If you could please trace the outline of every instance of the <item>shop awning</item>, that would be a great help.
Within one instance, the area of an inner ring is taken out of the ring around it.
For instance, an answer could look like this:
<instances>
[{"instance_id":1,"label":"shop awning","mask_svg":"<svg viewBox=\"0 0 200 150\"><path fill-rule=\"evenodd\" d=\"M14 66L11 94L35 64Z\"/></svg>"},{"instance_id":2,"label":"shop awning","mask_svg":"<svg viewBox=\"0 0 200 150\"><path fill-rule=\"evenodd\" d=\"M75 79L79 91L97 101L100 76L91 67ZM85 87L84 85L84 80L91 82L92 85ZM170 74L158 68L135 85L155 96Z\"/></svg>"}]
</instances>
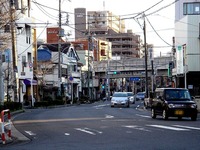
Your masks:
<instances>
[{"instance_id":1,"label":"shop awning","mask_svg":"<svg viewBox=\"0 0 200 150\"><path fill-rule=\"evenodd\" d=\"M24 79L23 81L25 85L31 85L31 79ZM37 85L37 80L32 80L32 85Z\"/></svg>"}]
</instances>

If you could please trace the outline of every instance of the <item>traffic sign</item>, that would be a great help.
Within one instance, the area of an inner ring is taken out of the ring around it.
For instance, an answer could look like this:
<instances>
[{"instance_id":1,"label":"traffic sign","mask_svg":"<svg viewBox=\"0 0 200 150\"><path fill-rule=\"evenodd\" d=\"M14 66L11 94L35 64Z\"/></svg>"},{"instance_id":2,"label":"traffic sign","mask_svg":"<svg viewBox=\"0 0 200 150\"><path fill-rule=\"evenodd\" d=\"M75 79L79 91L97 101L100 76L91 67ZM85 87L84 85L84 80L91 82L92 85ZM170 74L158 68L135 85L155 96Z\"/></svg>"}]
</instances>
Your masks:
<instances>
[{"instance_id":1,"label":"traffic sign","mask_svg":"<svg viewBox=\"0 0 200 150\"><path fill-rule=\"evenodd\" d=\"M130 77L130 81L140 81L140 78L138 77Z\"/></svg>"},{"instance_id":2,"label":"traffic sign","mask_svg":"<svg viewBox=\"0 0 200 150\"><path fill-rule=\"evenodd\" d=\"M73 81L73 77L71 75L69 78L70 81Z\"/></svg>"}]
</instances>

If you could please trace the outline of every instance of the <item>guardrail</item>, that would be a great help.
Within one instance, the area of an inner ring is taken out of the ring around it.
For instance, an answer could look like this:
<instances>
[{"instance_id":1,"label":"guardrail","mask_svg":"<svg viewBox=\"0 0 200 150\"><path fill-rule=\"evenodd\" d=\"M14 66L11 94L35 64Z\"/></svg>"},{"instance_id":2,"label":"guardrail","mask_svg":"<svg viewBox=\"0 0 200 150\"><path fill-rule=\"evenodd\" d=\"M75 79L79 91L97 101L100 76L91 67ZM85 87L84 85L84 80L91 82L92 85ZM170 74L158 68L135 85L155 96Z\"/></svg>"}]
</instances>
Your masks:
<instances>
[{"instance_id":1,"label":"guardrail","mask_svg":"<svg viewBox=\"0 0 200 150\"><path fill-rule=\"evenodd\" d=\"M4 145L6 142L6 135L5 134L7 134L8 138L11 139L11 119L10 110L8 109L1 111L1 121L0 119L2 133L1 136L1 138ZM5 120L5 116L6 112L7 114L8 121L6 123ZM8 126L8 130L7 133L4 132L6 131L5 128L7 126Z\"/></svg>"}]
</instances>

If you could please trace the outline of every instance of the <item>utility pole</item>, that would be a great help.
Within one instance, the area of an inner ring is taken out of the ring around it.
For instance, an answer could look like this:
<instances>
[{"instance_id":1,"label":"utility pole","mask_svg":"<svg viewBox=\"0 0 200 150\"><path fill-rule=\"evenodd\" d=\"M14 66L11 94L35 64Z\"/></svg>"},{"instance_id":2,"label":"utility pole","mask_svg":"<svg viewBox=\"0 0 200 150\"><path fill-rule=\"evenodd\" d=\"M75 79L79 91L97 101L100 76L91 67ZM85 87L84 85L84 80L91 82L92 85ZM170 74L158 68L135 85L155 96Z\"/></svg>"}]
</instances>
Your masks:
<instances>
[{"instance_id":1,"label":"utility pole","mask_svg":"<svg viewBox=\"0 0 200 150\"><path fill-rule=\"evenodd\" d=\"M11 29L11 33L12 49L12 54L13 70L13 85L14 83L17 85L13 87L14 97L14 101L16 102L18 98L17 95L18 82L16 76L17 69L16 54L16 46L15 41L16 43L15 38L16 40L15 29L15 4L14 0L10 1L10 15ZM9 65L9 62L8 63ZM9 73L9 70L8 71Z\"/></svg>"},{"instance_id":2,"label":"utility pole","mask_svg":"<svg viewBox=\"0 0 200 150\"><path fill-rule=\"evenodd\" d=\"M175 44L175 37L173 37L172 40L173 44L172 42L172 55L173 69L175 65L176 65L175 56L176 51ZM171 82L173 83L172 86L172 87L176 87L176 77L174 76L173 78L173 74L172 72Z\"/></svg>"},{"instance_id":3,"label":"utility pole","mask_svg":"<svg viewBox=\"0 0 200 150\"><path fill-rule=\"evenodd\" d=\"M110 50L109 52L110 49L108 49L107 54L107 60L108 58L107 63L107 83L108 87L107 91L108 89L107 93L108 91L107 97L108 95L107 100L110 100L110 73L109 75L110 69L110 61L109 54Z\"/></svg>"},{"instance_id":4,"label":"utility pole","mask_svg":"<svg viewBox=\"0 0 200 150\"><path fill-rule=\"evenodd\" d=\"M89 22L88 24L88 73L87 71L88 75L87 73L88 80L87 84L88 82L87 88L88 86L88 94L87 95L89 99L90 97L90 66L89 62L90 58L89 60L90 54L89 52L91 47L90 48L91 44L91 39L92 41L91 37L90 32Z\"/></svg>"},{"instance_id":5,"label":"utility pole","mask_svg":"<svg viewBox=\"0 0 200 150\"><path fill-rule=\"evenodd\" d=\"M9 85L10 77L10 72L9 74L10 70L10 64L9 66L10 62L9 55L8 57L8 61L7 74L7 102L11 101L10 100L10 96L9 92L10 84Z\"/></svg>"},{"instance_id":6,"label":"utility pole","mask_svg":"<svg viewBox=\"0 0 200 150\"><path fill-rule=\"evenodd\" d=\"M147 50L146 35L146 27L145 14L143 14L144 20L144 26L143 30L144 32L144 40L145 54L145 86L146 98L148 98L148 76L147 61Z\"/></svg>"},{"instance_id":7,"label":"utility pole","mask_svg":"<svg viewBox=\"0 0 200 150\"><path fill-rule=\"evenodd\" d=\"M61 27L61 0L59 0L59 31L58 35L59 39L58 40L58 56L59 54L58 58L59 56L58 60L59 58L58 63L58 96L61 96L61 38L62 34L61 36L62 31L60 30L62 30Z\"/></svg>"},{"instance_id":8,"label":"utility pole","mask_svg":"<svg viewBox=\"0 0 200 150\"><path fill-rule=\"evenodd\" d=\"M2 63L2 54L0 50L0 106L4 104L4 89L3 76Z\"/></svg>"}]
</instances>

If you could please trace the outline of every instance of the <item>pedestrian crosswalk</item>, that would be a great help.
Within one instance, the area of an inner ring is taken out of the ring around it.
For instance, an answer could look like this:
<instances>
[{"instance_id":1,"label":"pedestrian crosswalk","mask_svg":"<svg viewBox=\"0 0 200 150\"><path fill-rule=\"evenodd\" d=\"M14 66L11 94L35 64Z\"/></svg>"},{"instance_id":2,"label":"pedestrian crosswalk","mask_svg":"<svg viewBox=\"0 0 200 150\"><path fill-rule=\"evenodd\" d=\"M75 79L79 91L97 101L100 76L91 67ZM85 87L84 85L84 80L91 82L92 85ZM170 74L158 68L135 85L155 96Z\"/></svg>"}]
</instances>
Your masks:
<instances>
[{"instance_id":1,"label":"pedestrian crosswalk","mask_svg":"<svg viewBox=\"0 0 200 150\"><path fill-rule=\"evenodd\" d=\"M196 131L200 131L200 128L198 127L192 126L176 125L165 125L151 124L147 124L142 126L138 125L122 125L120 126L126 130L122 130L126 133L133 133L134 129L135 131L138 130L136 131L146 132L150 132L159 131L163 132L171 130L171 131L182 132L180 131L185 132ZM86 127L84 128L75 128L76 131L82 132L86 134L95 135L102 134L105 132L98 129L86 128ZM110 127L105 127L108 128ZM103 129L102 127L101 129Z\"/></svg>"},{"instance_id":2,"label":"pedestrian crosswalk","mask_svg":"<svg viewBox=\"0 0 200 150\"><path fill-rule=\"evenodd\" d=\"M137 128L132 126L125 126L123 127L128 127L128 128L132 127L132 129L137 129L141 130L142 127L144 132L145 131L153 131L155 129L162 129L162 131L166 131L170 130L175 131L191 131L193 130L200 131L200 128L198 127L191 126L177 125L166 125L150 124L146 124L148 125L144 125L143 127L141 125L141 127L137 126Z\"/></svg>"},{"instance_id":3,"label":"pedestrian crosswalk","mask_svg":"<svg viewBox=\"0 0 200 150\"><path fill-rule=\"evenodd\" d=\"M180 128L171 126L157 125L148 125L146 126L152 127L164 129L178 131L189 131L189 129L185 128Z\"/></svg>"}]
</instances>

